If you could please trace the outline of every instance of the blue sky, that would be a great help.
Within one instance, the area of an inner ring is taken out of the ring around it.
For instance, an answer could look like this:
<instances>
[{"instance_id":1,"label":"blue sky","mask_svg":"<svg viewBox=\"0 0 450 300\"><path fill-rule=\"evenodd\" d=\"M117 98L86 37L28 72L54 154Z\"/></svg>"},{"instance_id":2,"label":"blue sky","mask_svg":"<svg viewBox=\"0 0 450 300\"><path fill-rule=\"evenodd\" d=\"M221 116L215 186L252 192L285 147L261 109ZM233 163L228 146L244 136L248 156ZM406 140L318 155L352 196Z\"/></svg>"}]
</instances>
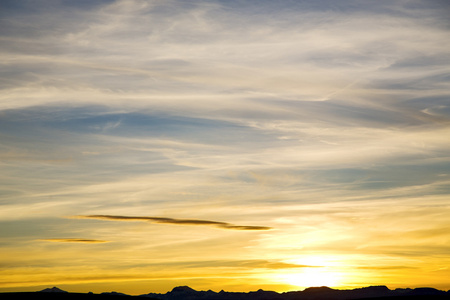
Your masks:
<instances>
[{"instance_id":1,"label":"blue sky","mask_svg":"<svg viewBox=\"0 0 450 300\"><path fill-rule=\"evenodd\" d=\"M317 285L352 287L388 283L394 287L433 286L449 290L449 264L450 120L449 84L450 58L449 20L450 6L446 1L399 0L395 1L159 1L128 0L104 1L2 1L0 5L0 164L1 189L0 194L0 264L8 266L0 272L0 291L31 290L51 284L78 291L117 289L134 294L169 290L179 282L200 289L248 290L261 287L282 291ZM259 226L271 230L229 230L207 225L216 221L249 229ZM174 221L159 224L138 218L167 218ZM117 216L124 218L87 218L94 215ZM96 270L96 277L85 270Z\"/></svg>"}]
</instances>

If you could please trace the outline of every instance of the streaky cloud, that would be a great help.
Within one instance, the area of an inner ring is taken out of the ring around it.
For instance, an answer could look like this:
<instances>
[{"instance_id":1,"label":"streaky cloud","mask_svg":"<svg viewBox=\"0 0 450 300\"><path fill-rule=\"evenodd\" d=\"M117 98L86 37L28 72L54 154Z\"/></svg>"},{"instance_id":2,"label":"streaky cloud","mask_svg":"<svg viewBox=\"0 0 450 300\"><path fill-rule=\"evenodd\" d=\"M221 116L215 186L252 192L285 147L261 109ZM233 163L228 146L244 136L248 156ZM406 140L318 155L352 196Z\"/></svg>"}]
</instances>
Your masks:
<instances>
[{"instance_id":1,"label":"streaky cloud","mask_svg":"<svg viewBox=\"0 0 450 300\"><path fill-rule=\"evenodd\" d=\"M417 267L409 266L359 266L361 267L357 267L358 269L369 270L395 270L412 269L418 269Z\"/></svg>"},{"instance_id":2,"label":"streaky cloud","mask_svg":"<svg viewBox=\"0 0 450 300\"><path fill-rule=\"evenodd\" d=\"M281 269L286 269L307 268L321 268L324 266L311 265L288 263L280 261L274 260L276 261L270 260L258 260L254 259L256 260L247 260L237 261L235 262L235 266L241 267L252 268L260 268L276 270Z\"/></svg>"},{"instance_id":3,"label":"streaky cloud","mask_svg":"<svg viewBox=\"0 0 450 300\"><path fill-rule=\"evenodd\" d=\"M274 270L287 269L310 268L323 268L323 266L311 265L300 264L284 262L278 259L274 260L259 259L237 260L210 260L188 261L180 261L168 263L169 262L161 262L152 264L148 264L148 266L159 267L163 266L166 268L173 267L178 268L181 266L187 268L204 268L202 267L210 268L226 268L255 269L263 269Z\"/></svg>"},{"instance_id":4,"label":"streaky cloud","mask_svg":"<svg viewBox=\"0 0 450 300\"><path fill-rule=\"evenodd\" d=\"M40 239L41 241L56 242L67 243L65 242L72 243L105 243L110 242L105 240L90 239L72 238L49 238L47 239Z\"/></svg>"},{"instance_id":5,"label":"streaky cloud","mask_svg":"<svg viewBox=\"0 0 450 300\"><path fill-rule=\"evenodd\" d=\"M100 219L101 220L126 221L147 221L153 223L165 224L184 225L212 226L224 229L239 230L269 230L273 229L272 227L262 226L248 226L236 225L224 222L206 220L190 219L179 219L162 217L142 216L131 216L109 215L81 215L74 218Z\"/></svg>"}]
</instances>

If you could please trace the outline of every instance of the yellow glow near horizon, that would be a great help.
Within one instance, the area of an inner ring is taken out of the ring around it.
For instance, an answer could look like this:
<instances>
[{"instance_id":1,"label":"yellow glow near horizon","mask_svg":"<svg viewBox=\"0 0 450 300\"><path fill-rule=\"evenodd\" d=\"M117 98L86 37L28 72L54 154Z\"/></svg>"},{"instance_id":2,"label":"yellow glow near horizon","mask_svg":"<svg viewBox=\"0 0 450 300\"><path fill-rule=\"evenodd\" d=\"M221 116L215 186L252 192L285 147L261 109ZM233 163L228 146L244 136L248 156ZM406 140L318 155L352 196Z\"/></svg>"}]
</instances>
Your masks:
<instances>
[{"instance_id":1,"label":"yellow glow near horizon","mask_svg":"<svg viewBox=\"0 0 450 300\"><path fill-rule=\"evenodd\" d=\"M340 275L337 273L330 270L326 267L314 267L310 268L305 268L301 271L284 274L280 275L279 278L286 283L291 285L305 288L310 287L326 286L330 287L334 287L340 285Z\"/></svg>"},{"instance_id":2,"label":"yellow glow near horizon","mask_svg":"<svg viewBox=\"0 0 450 300\"><path fill-rule=\"evenodd\" d=\"M302 268L299 270L291 271L277 276L278 279L290 285L305 288L310 287L325 286L332 287L339 286L342 282L342 274L341 274L332 268L337 264L327 257L314 256L310 256L292 260L291 261L299 265L311 266Z\"/></svg>"}]
</instances>

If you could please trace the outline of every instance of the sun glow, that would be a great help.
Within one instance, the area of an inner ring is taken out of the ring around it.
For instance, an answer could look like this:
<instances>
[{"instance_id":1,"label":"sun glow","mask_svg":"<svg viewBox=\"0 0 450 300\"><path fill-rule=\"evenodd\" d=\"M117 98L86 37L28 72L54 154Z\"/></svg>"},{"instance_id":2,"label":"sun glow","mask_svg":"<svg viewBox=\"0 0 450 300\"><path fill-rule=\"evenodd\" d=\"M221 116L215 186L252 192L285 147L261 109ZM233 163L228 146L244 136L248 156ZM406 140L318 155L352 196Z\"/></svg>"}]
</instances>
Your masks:
<instances>
[{"instance_id":1,"label":"sun glow","mask_svg":"<svg viewBox=\"0 0 450 300\"><path fill-rule=\"evenodd\" d=\"M308 287L326 286L333 287L339 285L339 274L330 270L326 267L316 267L312 268L304 268L303 270L286 274L281 274L280 277L281 280L290 285L307 288Z\"/></svg>"},{"instance_id":2,"label":"sun glow","mask_svg":"<svg viewBox=\"0 0 450 300\"><path fill-rule=\"evenodd\" d=\"M340 285L342 279L340 273L335 270L336 263L328 259L321 257L307 257L305 258L293 260L296 264L307 266L306 267L278 275L280 280L290 285L306 288L309 287L325 286L334 287Z\"/></svg>"}]
</instances>

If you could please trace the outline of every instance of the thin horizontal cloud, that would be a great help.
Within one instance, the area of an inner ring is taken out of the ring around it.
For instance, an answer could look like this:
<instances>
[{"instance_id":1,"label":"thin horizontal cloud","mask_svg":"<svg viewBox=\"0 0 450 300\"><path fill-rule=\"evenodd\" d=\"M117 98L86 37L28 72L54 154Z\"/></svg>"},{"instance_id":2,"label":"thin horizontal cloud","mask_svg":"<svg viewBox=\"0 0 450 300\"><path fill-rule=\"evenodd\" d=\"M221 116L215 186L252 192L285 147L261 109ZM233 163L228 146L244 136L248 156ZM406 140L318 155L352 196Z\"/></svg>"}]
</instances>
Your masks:
<instances>
[{"instance_id":1,"label":"thin horizontal cloud","mask_svg":"<svg viewBox=\"0 0 450 300\"><path fill-rule=\"evenodd\" d=\"M224 222L212 221L208 220L188 219L180 219L160 217L140 216L129 216L107 215L83 215L81 216L76 216L76 218L98 219L102 220L125 221L145 221L153 223L165 224L184 225L212 226L224 229L239 230L271 230L273 227L261 226L248 226L236 225Z\"/></svg>"},{"instance_id":2,"label":"thin horizontal cloud","mask_svg":"<svg viewBox=\"0 0 450 300\"><path fill-rule=\"evenodd\" d=\"M418 269L417 267L407 266L360 266L362 267L357 267L358 269L371 270L395 270L412 269Z\"/></svg>"},{"instance_id":3,"label":"thin horizontal cloud","mask_svg":"<svg viewBox=\"0 0 450 300\"><path fill-rule=\"evenodd\" d=\"M258 268L271 269L275 270L280 269L284 269L307 268L322 268L322 266L310 265L287 263L281 261L261 260L241 260L243 261L238 261L234 262L235 266L239 267L243 267L251 269Z\"/></svg>"},{"instance_id":4,"label":"thin horizontal cloud","mask_svg":"<svg viewBox=\"0 0 450 300\"><path fill-rule=\"evenodd\" d=\"M285 269L308 268L323 268L323 266L311 265L288 263L277 260L251 259L249 260L214 260L194 261L190 261L164 262L153 264L149 264L146 266L155 267L159 267L164 266L166 269L170 267L179 268L181 266L184 268L226 268L255 269L267 269L274 270Z\"/></svg>"},{"instance_id":5,"label":"thin horizontal cloud","mask_svg":"<svg viewBox=\"0 0 450 300\"><path fill-rule=\"evenodd\" d=\"M59 242L66 243L64 242L75 243L106 243L110 241L102 240L90 239L72 238L50 238L48 239L39 239L42 241L55 242Z\"/></svg>"}]
</instances>

